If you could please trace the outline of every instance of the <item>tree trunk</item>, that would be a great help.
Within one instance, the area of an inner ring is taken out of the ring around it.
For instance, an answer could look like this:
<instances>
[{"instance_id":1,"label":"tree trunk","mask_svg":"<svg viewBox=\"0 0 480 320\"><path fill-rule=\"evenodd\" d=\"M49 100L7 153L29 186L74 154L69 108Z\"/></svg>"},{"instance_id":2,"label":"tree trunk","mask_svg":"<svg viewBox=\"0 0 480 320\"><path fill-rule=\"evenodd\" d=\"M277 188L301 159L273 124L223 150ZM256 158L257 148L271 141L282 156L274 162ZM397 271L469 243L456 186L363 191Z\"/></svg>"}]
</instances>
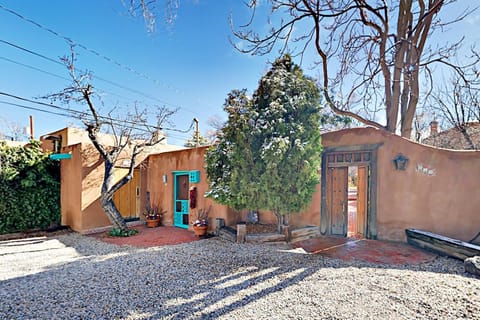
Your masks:
<instances>
[{"instance_id":1,"label":"tree trunk","mask_svg":"<svg viewBox=\"0 0 480 320\"><path fill-rule=\"evenodd\" d=\"M101 204L104 211L114 227L124 231L128 230L128 227L125 221L116 207L113 201L113 199L105 199L102 193L101 200Z\"/></svg>"},{"instance_id":2,"label":"tree trunk","mask_svg":"<svg viewBox=\"0 0 480 320\"><path fill-rule=\"evenodd\" d=\"M277 231L278 233L282 233L282 226L283 218L282 214L275 210L274 211L274 215L276 216L277 220Z\"/></svg>"},{"instance_id":3,"label":"tree trunk","mask_svg":"<svg viewBox=\"0 0 480 320\"><path fill-rule=\"evenodd\" d=\"M467 132L465 124L460 126L460 131L464 137L468 145L468 148L466 149L475 150L476 150L476 147L472 139L471 138L470 134Z\"/></svg>"},{"instance_id":4,"label":"tree trunk","mask_svg":"<svg viewBox=\"0 0 480 320\"><path fill-rule=\"evenodd\" d=\"M104 176L101 193L101 205L104 211L114 227L124 231L128 230L127 224L116 207L113 198L113 194L112 190L114 186L114 160L107 157L104 162L105 167Z\"/></svg>"},{"instance_id":5,"label":"tree trunk","mask_svg":"<svg viewBox=\"0 0 480 320\"><path fill-rule=\"evenodd\" d=\"M283 233L283 226L286 225L288 226L289 222L289 215L283 215L277 211L275 209L274 213L277 219L277 232L279 233Z\"/></svg>"}]
</instances>

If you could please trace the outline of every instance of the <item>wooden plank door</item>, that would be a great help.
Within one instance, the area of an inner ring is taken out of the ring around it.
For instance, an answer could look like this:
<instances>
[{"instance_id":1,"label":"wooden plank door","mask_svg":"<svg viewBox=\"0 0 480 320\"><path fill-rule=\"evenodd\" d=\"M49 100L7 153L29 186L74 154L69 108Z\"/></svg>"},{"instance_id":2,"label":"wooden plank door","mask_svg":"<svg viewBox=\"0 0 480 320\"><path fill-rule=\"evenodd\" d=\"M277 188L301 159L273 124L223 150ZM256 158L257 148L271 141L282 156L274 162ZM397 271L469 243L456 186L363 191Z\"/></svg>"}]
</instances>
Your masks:
<instances>
[{"instance_id":1,"label":"wooden plank door","mask_svg":"<svg viewBox=\"0 0 480 320\"><path fill-rule=\"evenodd\" d=\"M347 235L348 217L348 167L337 167L335 168L329 168L329 180L327 186L327 214L330 218L331 234L345 236Z\"/></svg>"},{"instance_id":2,"label":"wooden plank door","mask_svg":"<svg viewBox=\"0 0 480 320\"><path fill-rule=\"evenodd\" d=\"M140 174L138 169L135 169L133 173L132 179L126 184L119 189L114 195L113 199L115 204L117 208L120 212L123 218L131 218L138 217L138 208L140 193Z\"/></svg>"},{"instance_id":3,"label":"wooden plank door","mask_svg":"<svg viewBox=\"0 0 480 320\"><path fill-rule=\"evenodd\" d=\"M174 178L174 226L182 228L188 228L189 224L189 174L183 174L175 173Z\"/></svg>"},{"instance_id":4,"label":"wooden plank door","mask_svg":"<svg viewBox=\"0 0 480 320\"><path fill-rule=\"evenodd\" d=\"M368 199L368 167L358 167L358 175L357 198L357 234L362 237L366 236L367 207Z\"/></svg>"}]
</instances>

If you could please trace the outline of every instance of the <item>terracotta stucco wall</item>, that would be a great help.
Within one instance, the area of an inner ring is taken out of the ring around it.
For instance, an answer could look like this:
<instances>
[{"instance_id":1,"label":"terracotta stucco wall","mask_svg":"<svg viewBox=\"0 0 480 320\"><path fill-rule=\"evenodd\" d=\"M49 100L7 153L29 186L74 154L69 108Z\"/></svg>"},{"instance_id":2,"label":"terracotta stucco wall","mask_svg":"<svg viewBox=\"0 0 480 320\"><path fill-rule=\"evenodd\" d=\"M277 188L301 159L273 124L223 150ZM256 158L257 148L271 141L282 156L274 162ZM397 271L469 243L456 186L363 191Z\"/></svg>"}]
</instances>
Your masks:
<instances>
[{"instance_id":1,"label":"terracotta stucco wall","mask_svg":"<svg viewBox=\"0 0 480 320\"><path fill-rule=\"evenodd\" d=\"M439 149L415 143L406 139L372 128L359 128L324 134L323 139L323 145L328 147L382 143L378 149L377 208L378 239L405 241L405 228L419 228L466 241L474 237L480 230L480 198L477 194L480 190L480 151L454 151ZM406 171L394 170L393 159L400 153L409 159Z\"/></svg>"},{"instance_id":2,"label":"terracotta stucco wall","mask_svg":"<svg viewBox=\"0 0 480 320\"><path fill-rule=\"evenodd\" d=\"M93 146L81 144L67 146L62 148L63 153L72 153L71 159L61 160L61 197L62 225L70 226L74 230L80 232L84 232L92 229L111 225L110 222L104 213L100 205L99 198L103 172L104 168L98 154L93 150Z\"/></svg>"},{"instance_id":3,"label":"terracotta stucco wall","mask_svg":"<svg viewBox=\"0 0 480 320\"><path fill-rule=\"evenodd\" d=\"M82 169L81 146L80 144L71 146L62 148L62 152L66 153L71 152L73 157L70 159L61 160L61 203L62 225L70 226L74 230L82 230L82 224L81 200L82 182Z\"/></svg>"},{"instance_id":4,"label":"terracotta stucco wall","mask_svg":"<svg viewBox=\"0 0 480 320\"><path fill-rule=\"evenodd\" d=\"M101 187L103 182L104 166L103 161L97 150L89 143L87 144L83 144L82 155L83 166L82 167L82 231L103 227L110 226L111 223L101 207L100 201ZM121 177L118 176L116 180L117 180Z\"/></svg>"},{"instance_id":5,"label":"terracotta stucco wall","mask_svg":"<svg viewBox=\"0 0 480 320\"><path fill-rule=\"evenodd\" d=\"M203 196L208 189L207 177L204 168L204 154L207 148L203 147L191 149L165 153L150 156L148 160L148 169L145 175L147 182L146 191L150 192L152 203L159 204L167 210L163 223L167 225L173 225L173 200L174 196L173 183L173 171L183 171L200 170L201 180L199 184L191 184L191 186L196 186L198 191L198 204L197 208L211 208L209 216L210 220L210 226L212 226L215 218L224 218L226 225L234 226L241 221L245 221L246 217L246 212L242 212L238 213ZM320 221L320 195L318 186L317 191L314 195L311 205L303 213L292 215L290 219L290 224L294 226L319 225ZM275 216L271 212L260 211L259 218L262 223L277 223ZM190 221L196 217L196 210L192 210L190 214ZM167 184L163 183L163 175L167 175Z\"/></svg>"},{"instance_id":6,"label":"terracotta stucco wall","mask_svg":"<svg viewBox=\"0 0 480 320\"><path fill-rule=\"evenodd\" d=\"M418 144L374 128L360 128L327 133L322 136L323 147L348 146L370 144L380 144L377 161L378 175L376 183L377 199L377 235L378 239L397 240L405 240L404 232L405 228L420 228L462 240L470 240L480 229L480 198L476 194L480 188L480 151L453 151L438 149ZM203 197L208 187L204 166L204 147L156 154L149 157L141 166L141 210L145 208L146 192L150 191L152 203L157 203L167 210L163 223L167 225L173 225L173 171L183 171L200 170L201 180L196 186L198 191L198 208L210 208L210 227L214 225L214 217L224 218L227 225L234 225L239 221L245 221L245 213L238 214L226 207ZM62 223L80 231L111 225L101 209L98 200L103 166L97 155L88 156L88 152L80 150L81 144L64 148L62 152L72 152L72 159L62 161ZM320 186L318 186L310 205L303 213L291 216L290 221L291 226L320 225ZM400 152L410 160L405 171L395 170L392 161ZM261 222L275 223L276 219L270 212L260 212ZM192 210L190 220L195 220L196 210ZM167 178L167 183L162 182L165 174Z\"/></svg>"},{"instance_id":7,"label":"terracotta stucco wall","mask_svg":"<svg viewBox=\"0 0 480 320\"><path fill-rule=\"evenodd\" d=\"M195 221L197 210L203 208L210 209L209 218L209 222L210 228L214 227L214 218L224 218L227 225L235 224L238 220L237 215L230 209L222 205L214 203L211 199L205 198L204 195L208 187L204 165L204 153L207 147L196 148L183 150L152 155L148 158L148 167L146 175L146 188L145 192L150 192L151 203L158 205L168 211L163 218L163 224L168 225L173 225L173 215L174 209L173 204L174 194L173 171L183 171L200 170L200 182L189 185L197 187L197 208L190 211L190 221ZM164 174L167 178L167 183L162 182ZM142 209L146 205L142 203Z\"/></svg>"}]
</instances>

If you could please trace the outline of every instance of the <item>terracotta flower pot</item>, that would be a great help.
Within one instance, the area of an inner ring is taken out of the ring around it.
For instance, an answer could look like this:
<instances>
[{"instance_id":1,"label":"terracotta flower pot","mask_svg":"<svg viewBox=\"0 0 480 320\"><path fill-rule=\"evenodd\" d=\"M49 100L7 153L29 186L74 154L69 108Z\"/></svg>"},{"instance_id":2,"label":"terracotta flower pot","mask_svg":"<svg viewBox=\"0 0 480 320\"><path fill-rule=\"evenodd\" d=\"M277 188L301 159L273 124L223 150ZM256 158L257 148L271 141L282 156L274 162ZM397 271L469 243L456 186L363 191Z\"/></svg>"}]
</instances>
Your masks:
<instances>
[{"instance_id":1,"label":"terracotta flower pot","mask_svg":"<svg viewBox=\"0 0 480 320\"><path fill-rule=\"evenodd\" d=\"M205 236L207 232L208 226L204 225L205 226L193 226L194 234L197 236Z\"/></svg>"},{"instance_id":2,"label":"terracotta flower pot","mask_svg":"<svg viewBox=\"0 0 480 320\"><path fill-rule=\"evenodd\" d=\"M149 229L150 228L158 227L160 222L160 218L159 217L155 219L147 219L146 221L146 225Z\"/></svg>"}]
</instances>

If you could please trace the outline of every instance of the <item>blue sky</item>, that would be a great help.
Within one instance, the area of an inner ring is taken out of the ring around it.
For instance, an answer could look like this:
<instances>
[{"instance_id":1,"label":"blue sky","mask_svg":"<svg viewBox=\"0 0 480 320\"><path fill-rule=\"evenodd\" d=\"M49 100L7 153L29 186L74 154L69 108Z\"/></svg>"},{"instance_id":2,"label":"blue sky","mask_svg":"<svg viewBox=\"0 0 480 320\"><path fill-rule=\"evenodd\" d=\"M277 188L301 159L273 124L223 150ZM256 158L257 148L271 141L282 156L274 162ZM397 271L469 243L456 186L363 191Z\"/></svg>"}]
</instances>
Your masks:
<instances>
[{"instance_id":1,"label":"blue sky","mask_svg":"<svg viewBox=\"0 0 480 320\"><path fill-rule=\"evenodd\" d=\"M205 131L208 118L215 115L223 116L222 106L227 93L234 88L247 88L253 90L266 67L267 57L252 57L237 53L227 39L231 34L228 19L230 12L235 11L235 16L239 18L247 12L241 1L182 1L174 24L167 31L162 24L162 6L158 4L158 25L155 33L149 35L141 17L133 18L120 0L116 1L37 1L0 1L0 5L16 12L111 59L120 62L122 67L79 47L75 49L77 57L76 68L90 70L94 75L106 81L95 81L94 86L103 96L104 112L116 107L119 111L126 106L131 107L137 101L145 106L162 105L180 109L172 119L176 129L187 129L195 116L199 119L201 132ZM58 77L68 78L67 69L63 66L23 51L2 42L0 46L0 85L1 91L29 98L38 97L60 91L69 81ZM0 39L56 60L70 52L69 45L65 40L0 9ZM30 113L35 117L35 137L71 124L82 125L72 119L0 104L0 116L27 126ZM191 134L169 131L169 143L182 144ZM26 67L19 63L52 73L53 75ZM1 96L0 101L13 101ZM124 88L113 85L107 82L114 82ZM147 76L138 76L137 72ZM134 72L125 69L130 67Z\"/></svg>"},{"instance_id":2,"label":"blue sky","mask_svg":"<svg viewBox=\"0 0 480 320\"><path fill-rule=\"evenodd\" d=\"M167 31L162 24L162 1L157 4L158 24L155 34L148 33L141 17L133 18L120 0L101 1L89 0L75 1L53 0L0 0L0 5L55 31L104 56L100 57L77 46L75 50L77 55L76 68L90 70L97 79L94 83L95 87L102 95L104 104L103 112L116 107L119 113L138 102L146 106L163 105L180 108L172 120L177 130L187 129L195 116L199 119L202 133L207 129L207 120L214 115L225 117L221 108L228 92L237 88L246 88L251 92L256 88L258 81L268 67L267 60L273 60L274 56L251 57L237 52L228 41L231 34L228 18L232 11L236 22L247 22L248 12L241 0L185 0L180 2L175 23ZM70 49L66 41L0 8L0 91L28 98L38 97L59 91L68 84L68 73L64 66L15 48L5 42L19 46L54 60L69 53ZM34 116L36 137L72 124L81 125L73 119L24 109L0 103L0 117L27 127L29 114ZM480 21L478 13L460 24L459 30L466 35L469 42L479 42ZM192 134L168 131L170 143L181 144ZM475 0L462 0L462 4L476 5ZM312 61L306 58L303 67L307 70ZM0 95L0 101L17 102ZM307 74L316 75L316 71L306 70ZM107 61L104 57L114 60L122 65ZM5 125L0 118L0 129ZM138 76L137 72L148 76Z\"/></svg>"}]
</instances>

